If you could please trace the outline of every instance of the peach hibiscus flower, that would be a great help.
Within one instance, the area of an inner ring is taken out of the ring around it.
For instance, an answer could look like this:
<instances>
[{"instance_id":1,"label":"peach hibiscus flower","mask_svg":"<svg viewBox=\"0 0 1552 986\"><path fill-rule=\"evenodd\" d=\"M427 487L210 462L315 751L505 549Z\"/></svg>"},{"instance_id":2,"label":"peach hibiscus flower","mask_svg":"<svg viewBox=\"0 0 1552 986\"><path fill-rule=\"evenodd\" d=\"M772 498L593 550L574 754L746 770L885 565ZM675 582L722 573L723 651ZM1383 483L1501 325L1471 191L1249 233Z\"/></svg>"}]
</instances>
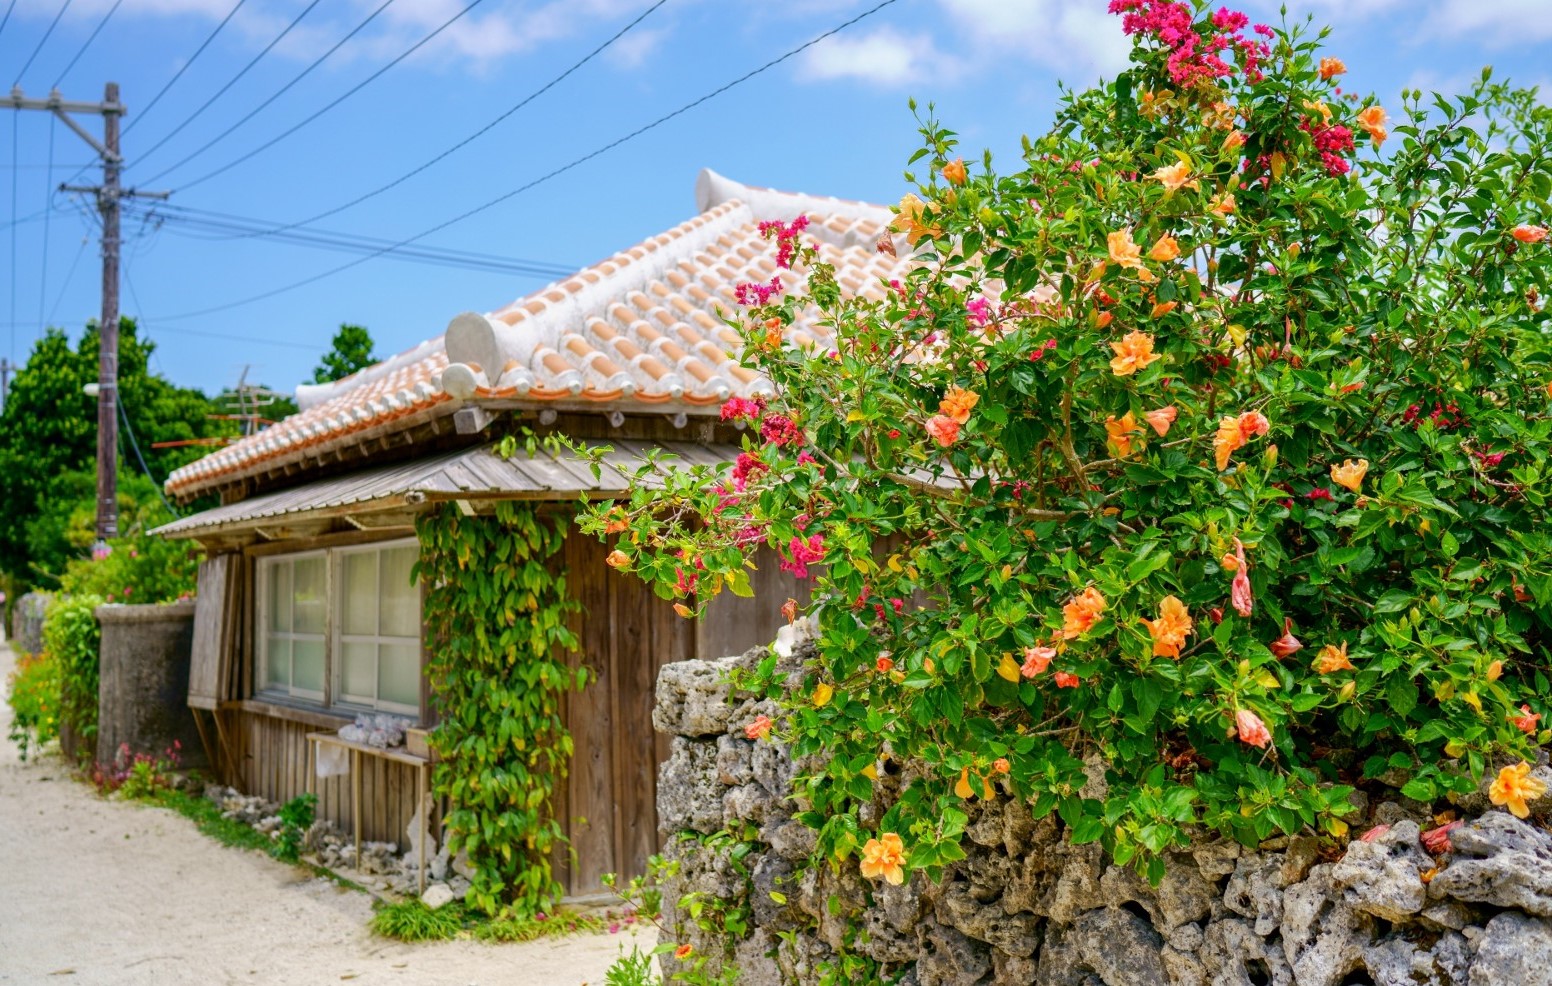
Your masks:
<instances>
[{"instance_id":1,"label":"peach hibiscus flower","mask_svg":"<svg viewBox=\"0 0 1552 986\"><path fill-rule=\"evenodd\" d=\"M1160 614L1157 620L1141 619L1148 628L1153 640L1153 655L1178 659L1187 635L1193 633L1193 622L1184 603L1173 595L1168 595L1160 602Z\"/></svg>"},{"instance_id":2,"label":"peach hibiscus flower","mask_svg":"<svg viewBox=\"0 0 1552 986\"><path fill-rule=\"evenodd\" d=\"M767 715L759 715L745 727L745 734L747 739L752 740L764 739L770 732L773 726L773 722Z\"/></svg>"},{"instance_id":3,"label":"peach hibiscus flower","mask_svg":"<svg viewBox=\"0 0 1552 986\"><path fill-rule=\"evenodd\" d=\"M1154 337L1150 334L1134 330L1118 341L1109 343L1116 356L1109 362L1113 373L1119 376L1127 376L1145 368L1157 359L1161 358L1161 354L1154 353Z\"/></svg>"},{"instance_id":4,"label":"peach hibiscus flower","mask_svg":"<svg viewBox=\"0 0 1552 986\"><path fill-rule=\"evenodd\" d=\"M1023 648L1023 654L1025 659L1020 669L1020 673L1027 678L1032 678L1044 672L1057 653L1055 649L1047 646L1038 645Z\"/></svg>"},{"instance_id":5,"label":"peach hibiscus flower","mask_svg":"<svg viewBox=\"0 0 1552 986\"><path fill-rule=\"evenodd\" d=\"M1058 688L1077 688L1082 680L1077 676L1068 672L1059 672L1054 673L1053 679L1055 684Z\"/></svg>"},{"instance_id":6,"label":"peach hibiscus flower","mask_svg":"<svg viewBox=\"0 0 1552 986\"><path fill-rule=\"evenodd\" d=\"M1235 196L1231 193L1226 192L1213 200L1209 207L1208 211L1222 218L1234 213L1237 207Z\"/></svg>"},{"instance_id":7,"label":"peach hibiscus flower","mask_svg":"<svg viewBox=\"0 0 1552 986\"><path fill-rule=\"evenodd\" d=\"M1198 187L1198 182L1191 178L1191 168L1186 162L1180 161L1175 164L1161 167L1155 170L1150 176L1154 180L1161 182L1169 193L1177 192L1181 187L1194 189Z\"/></svg>"},{"instance_id":8,"label":"peach hibiscus flower","mask_svg":"<svg viewBox=\"0 0 1552 986\"><path fill-rule=\"evenodd\" d=\"M869 840L863 848L860 866L861 875L867 879L876 879L882 877L892 885L901 885L904 880L903 862L904 858L904 848L902 839L898 834L890 832Z\"/></svg>"},{"instance_id":9,"label":"peach hibiscus flower","mask_svg":"<svg viewBox=\"0 0 1552 986\"><path fill-rule=\"evenodd\" d=\"M1510 721L1514 726L1527 735L1532 735L1537 731L1539 722L1542 717L1540 713L1532 713L1528 704L1522 704L1520 709L1521 715L1517 717L1511 717Z\"/></svg>"},{"instance_id":10,"label":"peach hibiscus flower","mask_svg":"<svg viewBox=\"0 0 1552 986\"><path fill-rule=\"evenodd\" d=\"M967 182L967 170L962 158L957 158L944 166L941 172L944 178L952 185L961 186Z\"/></svg>"},{"instance_id":11,"label":"peach hibiscus flower","mask_svg":"<svg viewBox=\"0 0 1552 986\"><path fill-rule=\"evenodd\" d=\"M1144 419L1160 437L1166 436L1177 417L1178 412L1173 404L1144 413Z\"/></svg>"},{"instance_id":12,"label":"peach hibiscus flower","mask_svg":"<svg viewBox=\"0 0 1552 986\"><path fill-rule=\"evenodd\" d=\"M929 208L917 195L909 193L902 198L896 219L892 222L891 227L905 234L907 239L913 246L924 238L932 238L942 234L941 228L927 223L924 219Z\"/></svg>"},{"instance_id":13,"label":"peach hibiscus flower","mask_svg":"<svg viewBox=\"0 0 1552 986\"><path fill-rule=\"evenodd\" d=\"M947 447L953 445L959 437L960 425L955 419L944 414L939 414L931 417L925 424L925 428L931 438L941 447Z\"/></svg>"},{"instance_id":14,"label":"peach hibiscus flower","mask_svg":"<svg viewBox=\"0 0 1552 986\"><path fill-rule=\"evenodd\" d=\"M1243 709L1236 712L1236 728L1237 738L1242 742L1254 747L1264 749L1271 743L1271 734L1262 720L1253 712Z\"/></svg>"},{"instance_id":15,"label":"peach hibiscus flower","mask_svg":"<svg viewBox=\"0 0 1552 986\"><path fill-rule=\"evenodd\" d=\"M1329 80L1340 74L1347 72L1347 67L1341 59L1333 57L1322 57L1319 63L1318 69L1320 77L1324 80Z\"/></svg>"},{"instance_id":16,"label":"peach hibiscus flower","mask_svg":"<svg viewBox=\"0 0 1552 986\"><path fill-rule=\"evenodd\" d=\"M1545 783L1531 775L1531 764L1522 762L1516 765L1504 767L1489 788L1489 797L1493 804L1507 807L1512 814L1521 819L1527 818L1529 814L1528 802L1534 801L1546 793L1547 787Z\"/></svg>"},{"instance_id":17,"label":"peach hibiscus flower","mask_svg":"<svg viewBox=\"0 0 1552 986\"><path fill-rule=\"evenodd\" d=\"M1073 639L1082 635L1099 622L1108 602L1095 587L1090 586L1063 606L1064 625L1060 632L1063 639Z\"/></svg>"},{"instance_id":18,"label":"peach hibiscus flower","mask_svg":"<svg viewBox=\"0 0 1552 986\"><path fill-rule=\"evenodd\" d=\"M1513 228L1510 235L1522 243L1531 244L1539 243L1547 238L1549 230L1545 227L1523 224Z\"/></svg>"}]
</instances>

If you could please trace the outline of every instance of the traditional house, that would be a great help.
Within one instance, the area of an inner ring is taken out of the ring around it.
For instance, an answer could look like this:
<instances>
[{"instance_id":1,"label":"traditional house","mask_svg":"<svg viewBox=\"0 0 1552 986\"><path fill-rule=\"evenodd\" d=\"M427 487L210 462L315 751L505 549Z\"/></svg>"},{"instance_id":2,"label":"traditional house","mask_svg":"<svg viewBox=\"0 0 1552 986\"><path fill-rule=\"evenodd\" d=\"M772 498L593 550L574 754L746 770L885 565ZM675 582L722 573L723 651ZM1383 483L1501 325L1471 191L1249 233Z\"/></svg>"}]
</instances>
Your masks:
<instances>
[{"instance_id":1,"label":"traditional house","mask_svg":"<svg viewBox=\"0 0 1552 986\"><path fill-rule=\"evenodd\" d=\"M759 222L809 216L807 233L848 293L879 297L904 264L877 247L893 216L881 206L752 188L703 170L695 184L699 216L489 314L459 314L443 335L336 383L298 388L300 413L174 472L165 488L182 502L217 493L222 504L161 528L165 537L198 539L209 553L200 577L190 704L212 718L211 741L223 779L248 793L285 801L309 787L308 732L335 731L361 712L384 711L427 723L432 711L426 678L419 588L409 578L418 550L413 524L416 513L451 500L472 514L504 499L547 500L572 513L579 494L608 498L624 485L619 475L600 475L565 453L503 458L491 449L491 424L505 415L532 429L611 449L610 460L629 466L662 449L684 462L725 462L737 456L739 436L717 413L728 397L768 394L770 383L734 361L742 340L717 314L736 310L735 285L795 276L778 268ZM605 566L606 546L573 530L557 560L582 608L578 659L595 671L597 682L569 699L566 715L577 752L558 808L577 860L557 875L574 895L596 890L603 872L638 873L658 846L654 783L665 748L649 739L653 681L664 662L734 653L775 636L781 602L802 589L771 560L754 577L755 598L720 597L703 622L687 623L639 581ZM359 804L342 777L317 783L320 816L350 827L358 821L368 839L400 842L419 802L413 764L368 758L359 766ZM802 321L789 331L789 345L824 346L826 330Z\"/></svg>"}]
</instances>

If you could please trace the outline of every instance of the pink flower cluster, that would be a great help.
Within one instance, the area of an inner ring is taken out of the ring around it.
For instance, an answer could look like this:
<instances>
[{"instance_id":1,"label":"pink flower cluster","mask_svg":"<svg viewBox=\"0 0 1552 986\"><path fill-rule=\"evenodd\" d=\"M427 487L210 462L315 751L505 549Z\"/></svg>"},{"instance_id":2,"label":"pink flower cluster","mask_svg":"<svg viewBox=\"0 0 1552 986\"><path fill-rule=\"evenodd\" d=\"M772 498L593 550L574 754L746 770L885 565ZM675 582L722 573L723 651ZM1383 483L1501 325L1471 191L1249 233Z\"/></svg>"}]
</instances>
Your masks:
<instances>
[{"instance_id":1,"label":"pink flower cluster","mask_svg":"<svg viewBox=\"0 0 1552 986\"><path fill-rule=\"evenodd\" d=\"M1436 401L1431 411L1427 413L1427 418L1440 430L1448 430L1465 425L1466 421L1456 403L1446 405ZM1411 404L1403 414L1403 422L1416 428L1420 425L1423 413L1421 404Z\"/></svg>"},{"instance_id":2,"label":"pink flower cluster","mask_svg":"<svg viewBox=\"0 0 1552 986\"><path fill-rule=\"evenodd\" d=\"M1316 151L1329 174L1336 178L1349 173L1352 164L1342 155L1354 153L1355 146L1351 130L1339 124L1319 126L1307 118L1300 124L1300 128L1311 134Z\"/></svg>"},{"instance_id":3,"label":"pink flower cluster","mask_svg":"<svg viewBox=\"0 0 1552 986\"><path fill-rule=\"evenodd\" d=\"M966 303L967 319L973 324L979 327L983 327L989 324L992 318L990 302L985 297L978 297Z\"/></svg>"},{"instance_id":4,"label":"pink flower cluster","mask_svg":"<svg viewBox=\"0 0 1552 986\"><path fill-rule=\"evenodd\" d=\"M1167 60L1167 69L1174 84L1185 86L1233 75L1236 68L1221 56L1226 52L1237 52L1241 71L1249 82L1258 82L1262 77L1258 64L1271 53L1269 44L1243 36L1248 19L1244 14L1223 8L1211 16L1211 25L1217 31L1204 37L1197 29L1190 4L1171 0L1110 0L1108 12L1123 16L1123 31L1129 35L1145 35L1153 37L1172 50ZM1267 36L1272 32L1263 25L1256 25L1255 32Z\"/></svg>"},{"instance_id":5,"label":"pink flower cluster","mask_svg":"<svg viewBox=\"0 0 1552 986\"><path fill-rule=\"evenodd\" d=\"M772 276L771 281L767 284L748 282L738 284L735 288L735 300L738 304L746 306L762 306L768 304L771 298L781 294L784 289L779 276Z\"/></svg>"},{"instance_id":6,"label":"pink flower cluster","mask_svg":"<svg viewBox=\"0 0 1552 986\"><path fill-rule=\"evenodd\" d=\"M1053 337L1038 345L1028 358L1032 361L1038 361L1043 358L1046 352L1056 348L1057 342Z\"/></svg>"},{"instance_id":7,"label":"pink flower cluster","mask_svg":"<svg viewBox=\"0 0 1552 986\"><path fill-rule=\"evenodd\" d=\"M722 422L746 420L753 422L763 413L764 405L760 400L737 397L733 397L726 401L721 408L720 415Z\"/></svg>"},{"instance_id":8,"label":"pink flower cluster","mask_svg":"<svg viewBox=\"0 0 1552 986\"><path fill-rule=\"evenodd\" d=\"M779 566L782 571L789 572L799 579L806 579L809 575L808 565L822 563L825 556L825 549L822 535L816 534L808 537L794 536L789 543L788 550L789 559L782 560Z\"/></svg>"},{"instance_id":9,"label":"pink flower cluster","mask_svg":"<svg viewBox=\"0 0 1552 986\"><path fill-rule=\"evenodd\" d=\"M769 466L756 455L746 452L741 452L737 458L732 473L734 488L739 492L743 492L748 482L756 477L761 473L769 470Z\"/></svg>"},{"instance_id":10,"label":"pink flower cluster","mask_svg":"<svg viewBox=\"0 0 1552 986\"><path fill-rule=\"evenodd\" d=\"M803 433L795 421L785 415L771 414L766 417L761 426L761 436L767 442L782 447L794 446L803 444Z\"/></svg>"},{"instance_id":11,"label":"pink flower cluster","mask_svg":"<svg viewBox=\"0 0 1552 986\"><path fill-rule=\"evenodd\" d=\"M789 224L784 224L779 221L762 221L758 227L760 235L768 239L774 236L778 243L777 266L785 269L790 269L792 260L797 251L797 238L799 233L808 227L809 221L807 215L800 215Z\"/></svg>"}]
</instances>

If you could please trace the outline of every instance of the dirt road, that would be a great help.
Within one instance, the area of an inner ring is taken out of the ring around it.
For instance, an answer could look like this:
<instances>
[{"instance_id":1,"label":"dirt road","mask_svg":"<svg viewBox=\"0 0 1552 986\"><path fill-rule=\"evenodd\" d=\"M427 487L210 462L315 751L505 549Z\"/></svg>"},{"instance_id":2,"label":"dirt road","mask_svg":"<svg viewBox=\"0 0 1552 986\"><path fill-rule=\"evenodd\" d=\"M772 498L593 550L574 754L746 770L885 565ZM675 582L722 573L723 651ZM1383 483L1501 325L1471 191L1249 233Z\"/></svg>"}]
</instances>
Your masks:
<instances>
[{"instance_id":1,"label":"dirt road","mask_svg":"<svg viewBox=\"0 0 1552 986\"><path fill-rule=\"evenodd\" d=\"M0 727L0 984L59 986L221 986L225 984L455 986L597 986L628 936L590 935L550 942L493 946L468 941L408 946L376 938L367 931L371 899L255 853L228 849L199 834L188 820L168 810L98 798L89 786L71 779L57 756L22 763ZM0 696L14 662L10 648L0 642ZM10 709L0 702L0 721L8 725Z\"/></svg>"}]
</instances>

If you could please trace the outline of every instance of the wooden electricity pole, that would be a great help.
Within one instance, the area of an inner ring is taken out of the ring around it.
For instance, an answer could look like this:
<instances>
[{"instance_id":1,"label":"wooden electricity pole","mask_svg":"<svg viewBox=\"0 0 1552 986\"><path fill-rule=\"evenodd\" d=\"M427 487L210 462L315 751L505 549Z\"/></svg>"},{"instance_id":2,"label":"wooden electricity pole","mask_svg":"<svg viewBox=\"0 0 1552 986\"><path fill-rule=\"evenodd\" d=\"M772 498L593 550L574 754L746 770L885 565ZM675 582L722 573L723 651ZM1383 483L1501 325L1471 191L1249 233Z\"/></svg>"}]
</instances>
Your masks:
<instances>
[{"instance_id":1,"label":"wooden electricity pole","mask_svg":"<svg viewBox=\"0 0 1552 986\"><path fill-rule=\"evenodd\" d=\"M168 198L168 192L148 192L121 188L120 119L125 111L119 100L119 84L108 81L101 103L65 101L55 89L44 99L26 99L20 87L13 88L8 99L0 100L0 104L19 110L28 109L50 111L95 150L103 164L103 180L100 186L61 186L61 190L95 194L102 219L102 297L100 331L98 402L96 534L99 546L118 535L116 485L118 418L118 398L120 202L124 197ZM69 114L88 113L103 116L104 135L101 143Z\"/></svg>"}]
</instances>

